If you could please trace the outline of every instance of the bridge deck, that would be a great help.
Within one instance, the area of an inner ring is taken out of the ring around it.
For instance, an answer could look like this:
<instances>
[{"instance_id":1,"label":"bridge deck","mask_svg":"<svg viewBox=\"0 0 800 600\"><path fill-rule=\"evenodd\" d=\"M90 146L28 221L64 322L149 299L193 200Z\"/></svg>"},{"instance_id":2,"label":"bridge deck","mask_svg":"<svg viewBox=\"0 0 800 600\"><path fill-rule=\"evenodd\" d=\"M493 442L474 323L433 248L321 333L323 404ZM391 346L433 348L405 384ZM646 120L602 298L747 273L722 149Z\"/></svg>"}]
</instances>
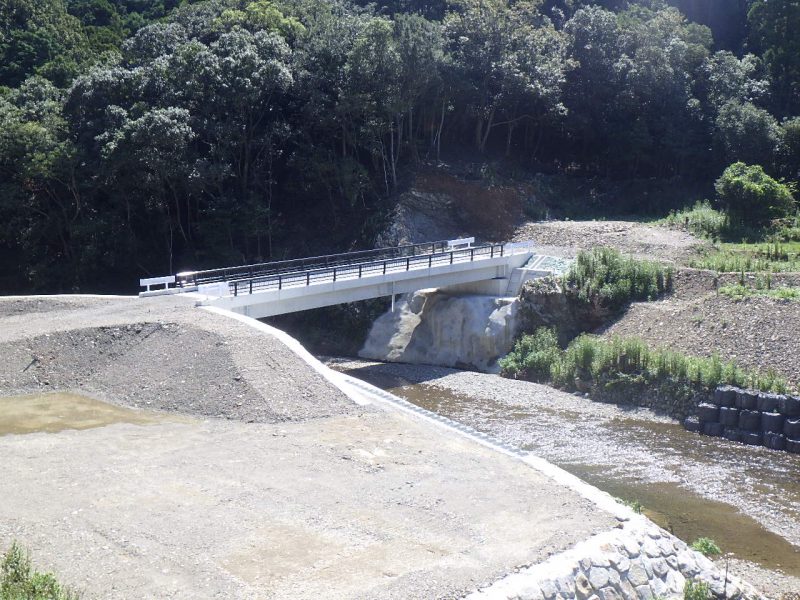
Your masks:
<instances>
[{"instance_id":1,"label":"bridge deck","mask_svg":"<svg viewBox=\"0 0 800 600\"><path fill-rule=\"evenodd\" d=\"M501 295L507 291L510 271L523 265L533 254L532 243L493 243L473 246L473 238L353 253L178 274L174 277L175 287L152 291L149 286L170 278L158 278L141 282L149 288L140 296L197 291L201 303L217 306L259 318L272 315L410 292L427 287L442 287L477 284L482 293Z\"/></svg>"},{"instance_id":2,"label":"bridge deck","mask_svg":"<svg viewBox=\"0 0 800 600\"><path fill-rule=\"evenodd\" d=\"M176 274L176 282L179 287L193 287L204 284L238 280L247 280L284 274L296 273L361 264L368 264L387 260L441 253L453 248L454 241L436 241L419 244L319 256L230 267L180 273ZM469 243L475 240L472 238L464 240L455 240Z\"/></svg>"},{"instance_id":3,"label":"bridge deck","mask_svg":"<svg viewBox=\"0 0 800 600\"><path fill-rule=\"evenodd\" d=\"M234 296L270 290L276 290L364 278L374 276L383 276L403 272L476 261L504 256L515 249L502 244L490 244L465 249L434 252L396 258L365 262L344 263L338 266L317 268L271 275L239 278L227 281L229 289L228 293Z\"/></svg>"}]
</instances>

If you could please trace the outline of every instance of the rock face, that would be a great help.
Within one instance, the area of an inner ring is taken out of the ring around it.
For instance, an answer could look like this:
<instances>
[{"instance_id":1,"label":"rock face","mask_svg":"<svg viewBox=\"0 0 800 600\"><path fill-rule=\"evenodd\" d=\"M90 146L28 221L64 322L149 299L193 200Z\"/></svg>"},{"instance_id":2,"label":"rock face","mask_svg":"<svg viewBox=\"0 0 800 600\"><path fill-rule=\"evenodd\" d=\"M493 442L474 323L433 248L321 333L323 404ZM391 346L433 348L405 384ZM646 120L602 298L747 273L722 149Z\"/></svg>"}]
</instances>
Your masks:
<instances>
[{"instance_id":1,"label":"rock face","mask_svg":"<svg viewBox=\"0 0 800 600\"><path fill-rule=\"evenodd\" d=\"M519 326L518 312L520 303L515 299L476 295L454 295L434 290L423 290L403 297L396 305L394 312L389 311L376 320L359 355L363 358L384 361L466 368L489 372L499 371L497 360L510 350Z\"/></svg>"}]
</instances>

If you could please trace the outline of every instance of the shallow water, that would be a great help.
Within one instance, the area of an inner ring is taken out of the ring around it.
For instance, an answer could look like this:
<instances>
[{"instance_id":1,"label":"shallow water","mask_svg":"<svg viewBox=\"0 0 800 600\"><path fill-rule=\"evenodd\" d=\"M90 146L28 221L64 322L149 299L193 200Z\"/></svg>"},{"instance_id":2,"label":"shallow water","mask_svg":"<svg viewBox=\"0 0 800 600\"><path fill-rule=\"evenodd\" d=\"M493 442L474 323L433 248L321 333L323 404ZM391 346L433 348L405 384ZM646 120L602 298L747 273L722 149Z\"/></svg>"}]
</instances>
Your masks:
<instances>
[{"instance_id":1,"label":"shallow water","mask_svg":"<svg viewBox=\"0 0 800 600\"><path fill-rule=\"evenodd\" d=\"M0 397L0 435L46 432L53 433L68 429L81 430L105 426L117 423L150 424L161 422L175 417L154 412L129 409L74 393L53 392L49 393Z\"/></svg>"},{"instance_id":2,"label":"shallow water","mask_svg":"<svg viewBox=\"0 0 800 600\"><path fill-rule=\"evenodd\" d=\"M402 373L404 365L393 365L386 370L379 366L351 369L350 373L427 409L478 429L544 458L621 499L640 502L650 518L688 543L702 536L714 539L724 551L767 568L800 577L800 550L796 545L800 540L800 456L708 438L685 431L680 425L642 410L630 410L562 396L569 402L551 403L541 398L497 400L497 385L514 385L524 390L525 382L499 381L496 376L469 374L471 382L480 377L480 388L456 392L448 387L459 385L442 378L441 371L432 371L426 382L415 383L396 374ZM417 378L426 367L407 367Z\"/></svg>"}]
</instances>

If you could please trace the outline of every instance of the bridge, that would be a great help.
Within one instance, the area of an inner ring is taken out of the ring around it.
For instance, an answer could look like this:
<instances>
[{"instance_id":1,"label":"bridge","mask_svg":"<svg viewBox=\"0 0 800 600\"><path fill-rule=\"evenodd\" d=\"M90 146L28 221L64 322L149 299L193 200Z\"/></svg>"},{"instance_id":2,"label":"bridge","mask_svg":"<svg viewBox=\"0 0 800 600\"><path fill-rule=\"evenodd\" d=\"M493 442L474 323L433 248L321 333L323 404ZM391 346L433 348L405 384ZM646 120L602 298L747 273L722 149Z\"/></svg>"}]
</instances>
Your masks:
<instances>
[{"instance_id":1,"label":"bridge","mask_svg":"<svg viewBox=\"0 0 800 600\"><path fill-rule=\"evenodd\" d=\"M192 294L200 304L220 307L255 318L259 318L381 297L390 297L427 288L446 288L455 291L503 296L516 294L525 280L550 273L536 268L542 258L534 253L532 242L475 244L474 237L333 255L198 271L183 272L173 276L139 280L145 289L139 296L180 293Z\"/></svg>"}]
</instances>

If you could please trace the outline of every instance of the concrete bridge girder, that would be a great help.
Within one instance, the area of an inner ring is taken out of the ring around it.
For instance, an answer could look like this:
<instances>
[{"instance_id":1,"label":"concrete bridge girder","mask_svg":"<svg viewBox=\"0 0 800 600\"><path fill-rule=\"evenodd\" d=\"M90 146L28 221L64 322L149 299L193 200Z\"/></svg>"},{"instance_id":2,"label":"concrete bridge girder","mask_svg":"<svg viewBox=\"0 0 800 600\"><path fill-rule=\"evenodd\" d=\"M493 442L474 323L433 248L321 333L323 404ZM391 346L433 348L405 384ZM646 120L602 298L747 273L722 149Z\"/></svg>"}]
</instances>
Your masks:
<instances>
[{"instance_id":1,"label":"concrete bridge girder","mask_svg":"<svg viewBox=\"0 0 800 600\"><path fill-rule=\"evenodd\" d=\"M534 253L521 252L516 254L451 264L439 265L418 269L317 283L309 286L305 285L258 291L252 293L214 297L200 296L200 304L219 307L255 318L261 318L327 306L401 294L429 288L444 288L469 284L470 293L484 293L492 295L504 295L499 290L505 290L512 270L525 264Z\"/></svg>"}]
</instances>

